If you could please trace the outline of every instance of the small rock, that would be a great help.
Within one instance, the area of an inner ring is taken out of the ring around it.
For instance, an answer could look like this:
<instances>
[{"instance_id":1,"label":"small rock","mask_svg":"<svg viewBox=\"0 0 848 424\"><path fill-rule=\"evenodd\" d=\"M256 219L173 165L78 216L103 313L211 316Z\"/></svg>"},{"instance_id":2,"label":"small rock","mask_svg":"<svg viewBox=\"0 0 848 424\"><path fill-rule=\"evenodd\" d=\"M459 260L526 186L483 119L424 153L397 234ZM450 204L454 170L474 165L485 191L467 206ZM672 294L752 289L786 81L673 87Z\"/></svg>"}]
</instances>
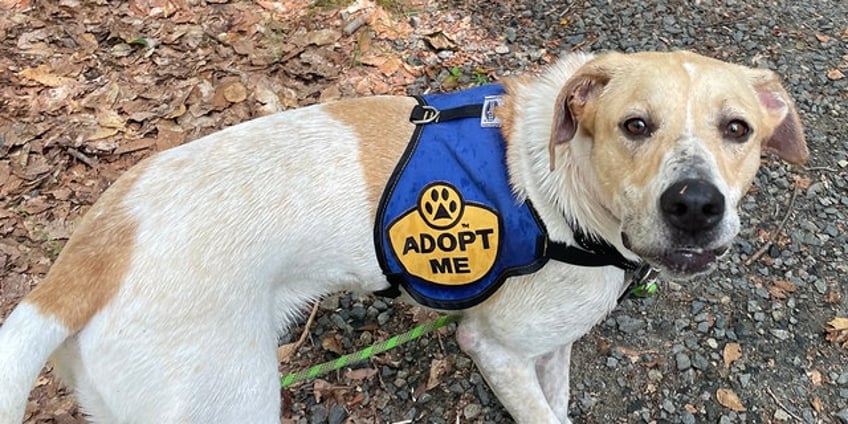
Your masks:
<instances>
[{"instance_id":1,"label":"small rock","mask_svg":"<svg viewBox=\"0 0 848 424\"><path fill-rule=\"evenodd\" d=\"M845 408L834 415L838 418L839 418L842 424L848 424L848 408Z\"/></svg>"},{"instance_id":2,"label":"small rock","mask_svg":"<svg viewBox=\"0 0 848 424\"><path fill-rule=\"evenodd\" d=\"M463 410L463 415L468 419L473 419L479 416L482 411L481 405L474 403L472 403L465 406Z\"/></svg>"},{"instance_id":3,"label":"small rock","mask_svg":"<svg viewBox=\"0 0 848 424\"><path fill-rule=\"evenodd\" d=\"M497 45L494 50L497 54L501 54L501 55L509 53L510 51L509 47L505 45Z\"/></svg>"},{"instance_id":4,"label":"small rock","mask_svg":"<svg viewBox=\"0 0 848 424\"><path fill-rule=\"evenodd\" d=\"M788 421L791 417L787 412L782 409L778 408L775 412L774 415L774 419L778 421Z\"/></svg>"},{"instance_id":5,"label":"small rock","mask_svg":"<svg viewBox=\"0 0 848 424\"><path fill-rule=\"evenodd\" d=\"M784 341L790 339L791 335L788 330L778 329L772 329L768 331L774 336L780 340Z\"/></svg>"},{"instance_id":6,"label":"small rock","mask_svg":"<svg viewBox=\"0 0 848 424\"><path fill-rule=\"evenodd\" d=\"M679 371L685 371L691 367L691 360L687 354L681 352L675 355L676 366Z\"/></svg>"},{"instance_id":7,"label":"small rock","mask_svg":"<svg viewBox=\"0 0 848 424\"><path fill-rule=\"evenodd\" d=\"M328 424L342 424L347 415L347 411L341 405L335 404L330 409L328 416Z\"/></svg>"}]
</instances>

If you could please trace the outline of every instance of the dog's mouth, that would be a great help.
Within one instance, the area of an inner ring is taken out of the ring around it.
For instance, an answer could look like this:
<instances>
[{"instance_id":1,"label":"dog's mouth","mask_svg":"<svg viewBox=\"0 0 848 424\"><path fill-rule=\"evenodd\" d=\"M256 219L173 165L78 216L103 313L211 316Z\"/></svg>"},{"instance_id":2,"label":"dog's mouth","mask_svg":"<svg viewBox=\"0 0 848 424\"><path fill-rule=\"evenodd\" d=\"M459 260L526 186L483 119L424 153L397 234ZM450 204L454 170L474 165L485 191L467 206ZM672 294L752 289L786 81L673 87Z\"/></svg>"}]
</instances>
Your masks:
<instances>
[{"instance_id":1,"label":"dog's mouth","mask_svg":"<svg viewBox=\"0 0 848 424\"><path fill-rule=\"evenodd\" d=\"M711 249L699 247L682 247L666 249L657 251L655 250L642 251L637 248L631 247L628 238L622 233L624 245L638 255L644 260L668 273L681 277L690 277L706 273L712 270L715 266L717 260L729 252L729 246L722 246L717 248Z\"/></svg>"}]
</instances>

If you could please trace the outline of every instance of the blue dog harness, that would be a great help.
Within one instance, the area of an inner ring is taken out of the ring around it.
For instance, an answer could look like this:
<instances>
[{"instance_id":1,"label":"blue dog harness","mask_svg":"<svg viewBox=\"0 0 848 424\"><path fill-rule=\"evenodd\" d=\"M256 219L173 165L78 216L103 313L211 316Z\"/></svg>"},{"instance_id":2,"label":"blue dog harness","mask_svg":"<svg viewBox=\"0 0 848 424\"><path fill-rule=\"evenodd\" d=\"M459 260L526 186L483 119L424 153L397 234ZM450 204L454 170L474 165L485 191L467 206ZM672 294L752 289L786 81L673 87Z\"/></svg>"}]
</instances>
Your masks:
<instances>
[{"instance_id":1,"label":"blue dog harness","mask_svg":"<svg viewBox=\"0 0 848 424\"><path fill-rule=\"evenodd\" d=\"M545 228L529 201L519 202L512 193L506 169L505 145L494 110L500 103L504 87L492 84L454 93L416 97L419 103L412 111L410 120L417 125L411 140L384 190L375 221L375 242L379 263L397 295L399 285L416 301L427 307L450 310L469 308L481 302L493 294L508 277L534 273L550 259L586 266L617 266L626 270L635 270L639 264L626 259L609 244L596 241L576 232L575 237L580 247L550 241Z\"/></svg>"}]
</instances>

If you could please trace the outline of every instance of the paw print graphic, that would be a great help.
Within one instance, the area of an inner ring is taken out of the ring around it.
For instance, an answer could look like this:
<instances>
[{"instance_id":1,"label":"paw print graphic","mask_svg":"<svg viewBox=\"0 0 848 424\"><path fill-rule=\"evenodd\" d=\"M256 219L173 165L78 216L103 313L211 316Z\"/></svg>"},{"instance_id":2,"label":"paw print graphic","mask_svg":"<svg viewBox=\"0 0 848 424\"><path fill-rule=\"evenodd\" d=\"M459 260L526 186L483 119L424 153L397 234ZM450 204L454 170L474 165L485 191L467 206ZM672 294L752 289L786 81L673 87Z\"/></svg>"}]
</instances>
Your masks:
<instances>
[{"instance_id":1,"label":"paw print graphic","mask_svg":"<svg viewBox=\"0 0 848 424\"><path fill-rule=\"evenodd\" d=\"M457 190L448 184L438 183L428 187L423 191L418 203L419 211L426 224L435 229L447 229L455 226L462 216L464 205L463 200Z\"/></svg>"}]
</instances>

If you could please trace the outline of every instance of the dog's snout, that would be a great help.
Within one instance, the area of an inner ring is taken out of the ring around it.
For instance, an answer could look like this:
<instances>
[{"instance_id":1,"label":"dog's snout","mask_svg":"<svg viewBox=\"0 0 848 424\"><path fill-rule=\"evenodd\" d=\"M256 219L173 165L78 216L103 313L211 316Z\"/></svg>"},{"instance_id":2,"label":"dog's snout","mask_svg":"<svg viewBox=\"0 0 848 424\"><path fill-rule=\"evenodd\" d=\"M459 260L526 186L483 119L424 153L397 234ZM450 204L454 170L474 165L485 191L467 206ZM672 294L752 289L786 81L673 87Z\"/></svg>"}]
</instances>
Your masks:
<instances>
[{"instance_id":1,"label":"dog's snout","mask_svg":"<svg viewBox=\"0 0 848 424\"><path fill-rule=\"evenodd\" d=\"M666 189L660 199L660 206L665 220L674 227L680 230L692 233L708 230L716 226L721 220L725 211L725 198L715 185L701 179L686 179L677 182Z\"/></svg>"}]
</instances>

